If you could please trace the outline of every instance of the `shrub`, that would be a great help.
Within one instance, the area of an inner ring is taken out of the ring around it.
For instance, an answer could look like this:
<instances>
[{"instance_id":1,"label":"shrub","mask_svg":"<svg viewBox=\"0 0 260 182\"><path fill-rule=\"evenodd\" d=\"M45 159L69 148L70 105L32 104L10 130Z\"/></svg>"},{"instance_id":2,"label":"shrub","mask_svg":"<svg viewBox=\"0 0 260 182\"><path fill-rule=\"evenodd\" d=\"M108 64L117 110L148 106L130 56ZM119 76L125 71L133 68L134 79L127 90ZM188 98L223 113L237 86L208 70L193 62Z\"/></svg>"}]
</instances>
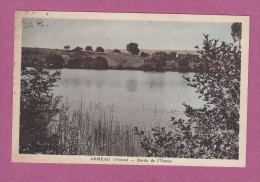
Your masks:
<instances>
[{"instance_id":1,"label":"shrub","mask_svg":"<svg viewBox=\"0 0 260 182\"><path fill-rule=\"evenodd\" d=\"M184 106L186 107L185 114L189 118L185 120L172 118L172 123L168 130L164 128L153 128L153 134L150 138L144 131L140 131L135 127L136 134L142 137L141 142L141 147L146 151L148 156L196 158L232 159L238 159L239 153L239 121L240 91L241 56L240 48L231 43L229 44L223 42L219 45L217 40L210 40L206 34L203 44L203 48L197 51L203 56L200 65L200 72L196 73L194 77L183 77L187 81L189 86L194 87L206 103L202 108L195 109L185 103Z\"/></svg>"},{"instance_id":2,"label":"shrub","mask_svg":"<svg viewBox=\"0 0 260 182\"><path fill-rule=\"evenodd\" d=\"M171 60L176 59L177 53L175 52L170 52L168 55L168 60Z\"/></svg>"},{"instance_id":3,"label":"shrub","mask_svg":"<svg viewBox=\"0 0 260 182\"><path fill-rule=\"evenodd\" d=\"M52 54L47 55L46 57L46 61L49 68L60 68L62 67L64 62L62 57L59 55L51 53Z\"/></svg>"},{"instance_id":4,"label":"shrub","mask_svg":"<svg viewBox=\"0 0 260 182\"><path fill-rule=\"evenodd\" d=\"M93 68L95 63L94 64L95 60L91 57L87 57L81 60L81 67L84 68L90 69Z\"/></svg>"},{"instance_id":5,"label":"shrub","mask_svg":"<svg viewBox=\"0 0 260 182\"><path fill-rule=\"evenodd\" d=\"M115 49L111 52L114 53L120 53L122 52L118 49Z\"/></svg>"},{"instance_id":6,"label":"shrub","mask_svg":"<svg viewBox=\"0 0 260 182\"><path fill-rule=\"evenodd\" d=\"M168 58L168 54L166 52L160 51L159 52L155 52L152 56L151 59L151 63L152 61L155 65L155 70L162 70L165 65L166 67L166 62Z\"/></svg>"},{"instance_id":7,"label":"shrub","mask_svg":"<svg viewBox=\"0 0 260 182\"><path fill-rule=\"evenodd\" d=\"M147 58L145 57L149 57L149 54L145 52L141 52L140 55L140 57Z\"/></svg>"},{"instance_id":8,"label":"shrub","mask_svg":"<svg viewBox=\"0 0 260 182\"><path fill-rule=\"evenodd\" d=\"M179 72L187 72L191 71L191 69L189 65L189 60L186 58L181 58L183 59L179 59L178 62Z\"/></svg>"},{"instance_id":9,"label":"shrub","mask_svg":"<svg viewBox=\"0 0 260 182\"><path fill-rule=\"evenodd\" d=\"M55 72L51 75L49 71L42 70L44 69L37 67L34 69L23 69L21 73L21 89L20 112L20 130L19 153L30 153L32 154L41 152L46 153L50 150L50 139L47 134L47 127L52 119L59 111L58 105L60 102L61 97L55 96L52 92L53 87L55 87L55 83L60 77L60 72Z\"/></svg>"},{"instance_id":10,"label":"shrub","mask_svg":"<svg viewBox=\"0 0 260 182\"><path fill-rule=\"evenodd\" d=\"M108 67L108 60L107 62L106 58L99 56L95 58L95 69L107 69Z\"/></svg>"}]
</instances>

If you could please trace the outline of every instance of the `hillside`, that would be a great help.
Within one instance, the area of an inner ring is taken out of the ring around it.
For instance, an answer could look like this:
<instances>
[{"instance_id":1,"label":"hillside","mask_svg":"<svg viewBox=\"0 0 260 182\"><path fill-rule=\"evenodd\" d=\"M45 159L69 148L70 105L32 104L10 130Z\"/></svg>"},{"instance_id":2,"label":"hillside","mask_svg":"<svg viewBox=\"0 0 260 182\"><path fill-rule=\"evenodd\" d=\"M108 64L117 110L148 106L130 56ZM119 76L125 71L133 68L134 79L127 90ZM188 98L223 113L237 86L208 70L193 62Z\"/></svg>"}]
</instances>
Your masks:
<instances>
[{"instance_id":1,"label":"hillside","mask_svg":"<svg viewBox=\"0 0 260 182\"><path fill-rule=\"evenodd\" d=\"M145 52L151 55L152 54L156 52L162 51L168 53L172 52L176 52L178 54L186 54L197 55L201 55L195 50L156 50L144 49L140 49L140 52ZM125 49L118 49L123 53L129 54L127 53L129 52ZM112 49L106 49L105 52L110 53L114 50Z\"/></svg>"},{"instance_id":2,"label":"hillside","mask_svg":"<svg viewBox=\"0 0 260 182\"><path fill-rule=\"evenodd\" d=\"M200 55L196 51L186 50L147 50L143 49L139 52L145 52L149 54L148 58L144 58L139 56L134 56L125 50L120 50L120 53L114 53L112 49L107 49L103 52L83 51L78 51L59 49L36 48L22 47L22 62L24 66L34 66L39 63L41 65L46 68L63 68L71 68L94 69L135 69L149 71L180 71L181 69L186 72L189 71L194 71L194 65L198 62ZM47 61L47 57L51 55L55 55L59 57L63 63L61 63L57 66L56 58L51 58L51 63ZM102 57L104 62L97 61L98 57ZM183 69L179 67L183 67Z\"/></svg>"},{"instance_id":3,"label":"hillside","mask_svg":"<svg viewBox=\"0 0 260 182\"><path fill-rule=\"evenodd\" d=\"M99 56L105 57L108 62L108 66L111 67L117 66L121 65L125 67L130 67L137 68L143 65L144 63L144 59L140 57L136 56L132 56L131 54L127 53L113 53L108 50L107 49L104 53L98 52L93 52L85 51L77 52L70 50L55 49L41 48L33 48L23 47L22 50L22 55L26 55L30 57L34 57L39 59L45 57L49 54L54 53L52 54L63 55L68 55L71 57L79 57L84 58L88 57L95 58Z\"/></svg>"}]
</instances>

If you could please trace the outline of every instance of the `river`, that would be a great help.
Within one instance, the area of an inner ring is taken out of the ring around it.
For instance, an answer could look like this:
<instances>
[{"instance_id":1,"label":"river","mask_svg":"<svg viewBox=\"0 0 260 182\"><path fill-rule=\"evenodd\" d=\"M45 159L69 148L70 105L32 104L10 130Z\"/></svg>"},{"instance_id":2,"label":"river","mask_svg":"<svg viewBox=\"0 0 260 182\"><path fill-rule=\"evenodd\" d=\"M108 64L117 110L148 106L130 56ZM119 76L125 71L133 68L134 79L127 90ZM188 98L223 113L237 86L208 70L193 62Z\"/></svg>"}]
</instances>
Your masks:
<instances>
[{"instance_id":1,"label":"river","mask_svg":"<svg viewBox=\"0 0 260 182\"><path fill-rule=\"evenodd\" d=\"M165 125L170 122L171 116L178 118L184 116L183 112L185 109L183 102L197 108L203 106L203 99L198 99L198 95L193 87L187 86L187 82L183 78L183 76L193 76L195 73L162 72L150 72L123 70L94 70L72 69L61 69L61 80L58 81L58 86L54 90L55 95L59 95L63 96L63 102L67 101L71 107L71 108L76 109L80 107L82 101L84 109L91 113L94 117L98 110L102 110L109 115L113 114L113 119L123 124L134 126L144 126L148 127L153 126L156 124Z\"/></svg>"}]
</instances>

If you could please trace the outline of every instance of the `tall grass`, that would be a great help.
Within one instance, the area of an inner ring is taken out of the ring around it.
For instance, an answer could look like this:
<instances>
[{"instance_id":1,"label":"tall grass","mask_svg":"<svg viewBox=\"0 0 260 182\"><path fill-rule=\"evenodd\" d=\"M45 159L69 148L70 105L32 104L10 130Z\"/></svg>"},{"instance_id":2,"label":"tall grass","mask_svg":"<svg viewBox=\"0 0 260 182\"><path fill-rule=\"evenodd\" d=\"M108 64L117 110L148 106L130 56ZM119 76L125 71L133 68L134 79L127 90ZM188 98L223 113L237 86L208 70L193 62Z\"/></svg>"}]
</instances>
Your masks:
<instances>
[{"instance_id":1,"label":"tall grass","mask_svg":"<svg viewBox=\"0 0 260 182\"><path fill-rule=\"evenodd\" d=\"M121 125L118 121L113 118L113 113L108 113L100 109L96 120L90 114L90 110L83 111L82 105L80 109L69 112L69 106L62 106L58 117L50 123L48 128L49 136L52 136L54 142L53 153L61 155L84 155L107 156L145 156L144 152L140 146L140 140L139 136L135 135L133 129L132 125Z\"/></svg>"}]
</instances>

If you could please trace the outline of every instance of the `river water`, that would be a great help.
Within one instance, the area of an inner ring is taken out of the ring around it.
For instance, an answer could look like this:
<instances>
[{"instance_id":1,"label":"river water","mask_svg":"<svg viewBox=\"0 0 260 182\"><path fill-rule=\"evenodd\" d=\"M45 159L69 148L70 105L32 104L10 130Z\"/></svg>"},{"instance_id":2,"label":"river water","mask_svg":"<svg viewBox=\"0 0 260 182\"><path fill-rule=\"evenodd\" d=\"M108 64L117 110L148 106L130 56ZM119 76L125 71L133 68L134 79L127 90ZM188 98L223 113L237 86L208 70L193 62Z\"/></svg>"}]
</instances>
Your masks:
<instances>
[{"instance_id":1,"label":"river water","mask_svg":"<svg viewBox=\"0 0 260 182\"><path fill-rule=\"evenodd\" d=\"M58 87L54 89L54 94L63 96L63 101L67 101L71 107L71 108L76 109L80 107L82 103L84 109L95 116L96 112L101 110L111 117L112 112L113 119L123 124L134 126L144 126L148 127L153 126L156 124L165 125L170 122L171 116L178 118L184 117L183 112L185 108L182 103L188 104L196 108L203 106L203 101L197 98L199 97L194 88L187 86L187 82L183 78L183 76L193 76L195 73L162 72L150 72L123 70L99 70L61 69L61 79L58 83Z\"/></svg>"}]
</instances>

